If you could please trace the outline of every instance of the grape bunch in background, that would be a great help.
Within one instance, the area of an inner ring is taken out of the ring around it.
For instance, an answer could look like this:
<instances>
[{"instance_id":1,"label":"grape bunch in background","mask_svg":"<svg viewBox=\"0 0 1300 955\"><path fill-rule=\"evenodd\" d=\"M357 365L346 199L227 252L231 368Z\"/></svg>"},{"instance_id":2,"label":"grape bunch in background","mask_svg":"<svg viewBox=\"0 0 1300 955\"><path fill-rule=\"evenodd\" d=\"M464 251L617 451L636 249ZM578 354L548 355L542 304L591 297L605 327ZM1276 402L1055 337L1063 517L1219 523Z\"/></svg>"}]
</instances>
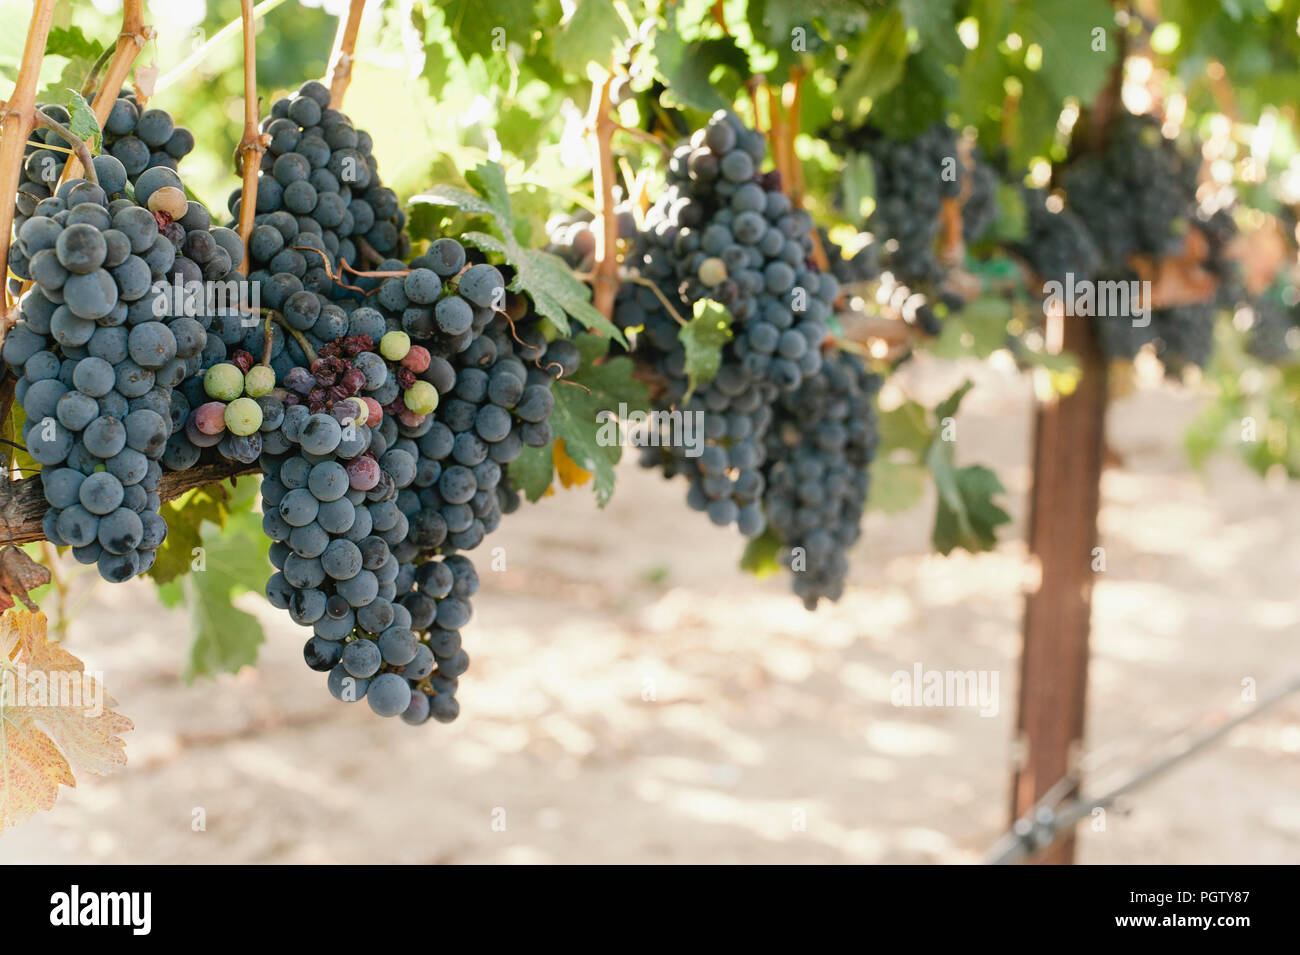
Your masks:
<instances>
[{"instance_id":1,"label":"grape bunch in background","mask_svg":"<svg viewBox=\"0 0 1300 955\"><path fill-rule=\"evenodd\" d=\"M159 512L160 461L175 427L173 391L190 374L199 372L206 340L206 301L195 315L175 313L172 281L204 276L201 269L188 269L184 251L201 242L223 251L209 275L226 279L243 255L239 238L227 229L212 229L205 209L187 199L179 176L164 164L142 169L134 182L134 199L126 197L128 171L117 158L103 154L92 159L98 183L72 178L41 199L18 224L10 271L33 285L21 300L19 323L7 334L1 356L17 379L15 398L24 415L22 441L41 468L41 481L49 506L42 529L50 543L71 547L78 562L95 564L105 580L121 581L148 570L167 531Z\"/></svg>"},{"instance_id":2,"label":"grape bunch in background","mask_svg":"<svg viewBox=\"0 0 1300 955\"><path fill-rule=\"evenodd\" d=\"M945 229L944 202L957 203L961 218L961 238L966 244L979 242L998 217L997 172L975 151L963 157L956 131L939 123L911 139L896 139L869 125L850 127L835 124L826 131L833 150L849 156L862 155L870 158L874 185L874 207L862 226L872 237L872 258L858 269L855 281L870 281L883 271L891 286L903 290L902 318L932 337L942 331L942 316L964 308L964 299L949 288L952 269L939 255ZM851 274L828 255L833 272ZM857 210L848 210L851 219Z\"/></svg>"},{"instance_id":3,"label":"grape bunch in background","mask_svg":"<svg viewBox=\"0 0 1300 955\"><path fill-rule=\"evenodd\" d=\"M1226 209L1206 210L1197 198L1200 155L1164 136L1158 119L1125 113L1115 119L1105 151L1083 157L1067 167L1062 178L1066 210L1086 226L1101 259L1094 274L1097 280L1137 281L1136 256L1154 263L1186 252L1193 229L1200 233L1208 247L1204 268L1217 278L1221 294L1228 296L1234 285L1234 266L1227 257L1227 247L1236 229ZM1098 316L1095 321L1103 350L1109 358L1132 359L1144 345L1153 344L1168 373L1176 374L1189 365L1204 366L1211 356L1218 301L1153 309L1149 326L1134 326L1130 316Z\"/></svg>"},{"instance_id":4,"label":"grape bunch in background","mask_svg":"<svg viewBox=\"0 0 1300 955\"><path fill-rule=\"evenodd\" d=\"M642 463L688 479L687 505L705 512L719 527L735 523L745 536L755 537L770 529L780 542L798 594L813 608L821 597L838 598L846 568L844 553L857 538L874 440L873 392L860 364L823 348L840 281L813 265L813 222L805 211L793 207L775 175L759 172L766 148L762 137L745 127L734 114L720 112L672 156L666 193L651 209L627 259L642 281L624 283L615 305L615 322L636 334L634 356L665 382L656 406L701 416L705 441L698 456L664 433L661 447L645 447ZM717 375L691 393L680 327L664 302L681 316L692 316L695 303L708 299L728 307L733 337L723 346ZM835 247L835 257L856 276L875 277L874 248L846 261ZM807 447L789 443L788 429L794 423L815 429Z\"/></svg>"},{"instance_id":5,"label":"grape bunch in background","mask_svg":"<svg viewBox=\"0 0 1300 955\"><path fill-rule=\"evenodd\" d=\"M644 328L637 341L638 358L651 364L667 385L659 404L701 417L705 447L699 456L666 437L662 447L644 449L643 464L662 467L666 475L685 474L690 484L687 502L720 526L734 524L748 537L760 535L766 524L761 507L763 439L777 395L792 390L820 368L826 321L841 286L830 273L819 273L812 264L812 219L780 192L779 176L759 172L766 148L762 136L746 128L734 114L722 110L687 143L674 150L665 193L645 217L644 231L637 237L627 260L645 282L654 282L660 294L643 284L625 283L616 301L614 319L622 329ZM695 303L706 299L720 302L732 315L732 337L723 349L721 365L715 377L692 392L677 319L692 316Z\"/></svg>"}]
</instances>

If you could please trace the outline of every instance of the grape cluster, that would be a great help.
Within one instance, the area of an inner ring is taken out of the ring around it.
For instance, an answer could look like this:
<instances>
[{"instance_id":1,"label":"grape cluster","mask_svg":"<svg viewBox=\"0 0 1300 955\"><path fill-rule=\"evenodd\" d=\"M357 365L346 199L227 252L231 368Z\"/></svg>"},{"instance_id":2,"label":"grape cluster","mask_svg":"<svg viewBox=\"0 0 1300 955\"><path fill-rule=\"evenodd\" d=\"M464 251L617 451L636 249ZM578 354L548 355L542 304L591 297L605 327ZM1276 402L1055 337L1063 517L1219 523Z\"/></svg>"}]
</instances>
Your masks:
<instances>
[{"instance_id":1,"label":"grape cluster","mask_svg":"<svg viewBox=\"0 0 1300 955\"><path fill-rule=\"evenodd\" d=\"M597 241L593 214L585 209L575 213L556 215L547 221L546 231L551 240L544 250L560 257L575 271L583 272L590 271L594 264ZM638 230L633 212L625 206L616 206L614 211L618 239L627 242L635 240Z\"/></svg>"},{"instance_id":2,"label":"grape cluster","mask_svg":"<svg viewBox=\"0 0 1300 955\"><path fill-rule=\"evenodd\" d=\"M766 437L767 454L765 504L770 526L782 545L781 559L792 572L792 587L810 611L815 609L820 599L839 600L847 569L847 552L858 539L869 483L868 471L877 443L876 416L872 400L882 381L866 370L858 356L833 351L825 356L820 371L793 392L781 396L774 409L774 421Z\"/></svg>"},{"instance_id":3,"label":"grape cluster","mask_svg":"<svg viewBox=\"0 0 1300 955\"><path fill-rule=\"evenodd\" d=\"M941 200L959 198L963 187L955 132L945 125L936 125L911 141L901 141L864 132L862 147L872 159L876 178L876 206L867 224L884 248L883 266L908 286L941 282L945 271L935 253L941 230Z\"/></svg>"},{"instance_id":4,"label":"grape cluster","mask_svg":"<svg viewBox=\"0 0 1300 955\"><path fill-rule=\"evenodd\" d=\"M176 171L180 160L194 150L195 137L187 127L177 125L168 111L156 108L142 108L133 92L124 90L119 93L103 125L104 151L118 159L123 165L132 184L147 169L160 166Z\"/></svg>"},{"instance_id":5,"label":"grape cluster","mask_svg":"<svg viewBox=\"0 0 1300 955\"><path fill-rule=\"evenodd\" d=\"M772 402L818 371L831 308L841 289L838 280L812 266L812 220L780 191L779 177L757 171L764 155L764 139L727 111L720 111L672 156L666 192L649 212L628 258L644 283L626 283L616 299L614 320L622 329L642 329L636 350L667 383L660 404L703 422L703 453L667 436L644 452L643 464L662 467L667 475L685 474L689 481L688 503L722 527L735 523L747 537L762 533L765 523L761 509L763 437L770 423ZM678 323L664 303L680 316L691 316L696 301L714 299L730 311L732 338L724 347L717 376L692 393Z\"/></svg>"},{"instance_id":6,"label":"grape cluster","mask_svg":"<svg viewBox=\"0 0 1300 955\"><path fill-rule=\"evenodd\" d=\"M543 447L550 443L551 382L577 368L578 351L570 340L548 341L526 300L506 292L508 273L471 257L455 239L440 239L396 275L371 283L366 299L328 297L305 288L281 302L285 319L310 342L319 342L326 308L337 308L343 322L327 321L336 338L314 346L315 360L288 368L272 393L285 408L276 434L287 447L262 454L264 529L274 541L268 598L301 625L313 627L303 655L311 668L328 672L329 692L344 702L366 699L374 712L416 723L452 720L460 710L454 694L469 661L460 637L480 582L465 553L477 547L519 503L506 470L526 445ZM228 395L239 385L231 374Z\"/></svg>"},{"instance_id":7,"label":"grape cluster","mask_svg":"<svg viewBox=\"0 0 1300 955\"><path fill-rule=\"evenodd\" d=\"M42 466L41 480L49 508L44 519L45 538L60 546L70 546L79 562L96 564L105 580L121 581L148 570L166 533L157 490L165 447L177 424L173 405L174 389L201 367L208 334L201 318L174 308L176 289L205 274L182 254L199 241L222 251L213 274L223 277L243 255L237 236L227 230L212 230L205 209L187 200L177 173L161 165L143 170L135 181L134 200L125 196L127 172L118 158L100 155L93 160L101 182L70 179L41 201L19 226L11 270L34 285L21 301L21 319L5 340L1 357L18 380L14 395L24 413L23 438L30 455ZM206 318L206 301L200 301L195 312Z\"/></svg>"},{"instance_id":8,"label":"grape cluster","mask_svg":"<svg viewBox=\"0 0 1300 955\"><path fill-rule=\"evenodd\" d=\"M1157 119L1125 113L1114 121L1108 146L1103 153L1086 155L1065 170L1066 204L1088 227L1109 271L1126 264L1132 254L1142 254L1158 258L1176 254L1182 249L1197 209L1196 191L1199 162L1163 135Z\"/></svg>"},{"instance_id":9,"label":"grape cluster","mask_svg":"<svg viewBox=\"0 0 1300 955\"><path fill-rule=\"evenodd\" d=\"M1115 120L1104 152L1086 155L1068 167L1063 177L1066 208L1085 225L1098 251L1099 260L1094 277L1098 280L1135 280L1133 257L1156 260L1190 251L1194 231L1199 233L1205 245L1203 267L1218 279L1215 301L1154 309L1149 326L1139 329L1123 318L1098 317L1096 321L1102 349L1109 358L1131 359L1144 344L1152 343L1168 374L1177 375L1188 365L1205 366L1213 351L1215 322L1219 306L1231 303L1240 291L1236 268L1227 255L1227 247L1235 233L1235 225L1227 209L1209 210L1202 207L1197 195L1200 156L1180 149L1177 142L1165 137L1156 118L1125 113ZM1078 273L1085 262L1081 257L1074 271Z\"/></svg>"},{"instance_id":10,"label":"grape cluster","mask_svg":"<svg viewBox=\"0 0 1300 955\"><path fill-rule=\"evenodd\" d=\"M369 133L355 128L347 115L329 107L329 90L315 80L304 83L293 97L276 100L261 128L270 141L261 161L254 225L249 241L253 281L280 280L287 274L313 292L329 292L334 284L330 274L338 275L339 262L377 264L384 258L402 258L409 251L409 239L404 233L405 217L395 193L381 183ZM231 192L228 207L234 220L240 218L241 190Z\"/></svg>"},{"instance_id":11,"label":"grape cluster","mask_svg":"<svg viewBox=\"0 0 1300 955\"><path fill-rule=\"evenodd\" d=\"M1048 204L1049 196L1042 190L1023 189L1026 210L1026 235L1024 241L1015 245L1015 251L1025 259L1039 279L1045 282L1054 281L1064 283L1067 275L1072 274L1076 281L1092 279L1101 266L1101 255L1086 225L1072 210L1063 207L1054 211Z\"/></svg>"}]
</instances>

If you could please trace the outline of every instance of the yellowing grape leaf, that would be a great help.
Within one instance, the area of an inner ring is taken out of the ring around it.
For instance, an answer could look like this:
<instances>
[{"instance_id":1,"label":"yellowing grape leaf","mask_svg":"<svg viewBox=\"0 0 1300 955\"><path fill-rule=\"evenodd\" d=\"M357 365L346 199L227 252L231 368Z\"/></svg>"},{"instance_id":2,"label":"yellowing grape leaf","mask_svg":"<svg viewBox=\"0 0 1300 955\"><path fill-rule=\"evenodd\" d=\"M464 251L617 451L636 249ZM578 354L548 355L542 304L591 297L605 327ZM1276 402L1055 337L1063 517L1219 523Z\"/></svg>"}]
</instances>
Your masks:
<instances>
[{"instance_id":1,"label":"yellowing grape leaf","mask_svg":"<svg viewBox=\"0 0 1300 955\"><path fill-rule=\"evenodd\" d=\"M565 488L580 486L590 481L593 476L591 472L584 469L571 459L565 450L565 440L561 437L557 437L553 445L553 458L556 474Z\"/></svg>"},{"instance_id":2,"label":"yellowing grape leaf","mask_svg":"<svg viewBox=\"0 0 1300 955\"><path fill-rule=\"evenodd\" d=\"M106 775L126 764L125 745L119 734L134 728L131 720L111 710L116 704L78 658L47 638L45 615L14 608L0 616L0 832L26 820L37 811L52 809L61 785L76 787L75 773Z\"/></svg>"}]
</instances>

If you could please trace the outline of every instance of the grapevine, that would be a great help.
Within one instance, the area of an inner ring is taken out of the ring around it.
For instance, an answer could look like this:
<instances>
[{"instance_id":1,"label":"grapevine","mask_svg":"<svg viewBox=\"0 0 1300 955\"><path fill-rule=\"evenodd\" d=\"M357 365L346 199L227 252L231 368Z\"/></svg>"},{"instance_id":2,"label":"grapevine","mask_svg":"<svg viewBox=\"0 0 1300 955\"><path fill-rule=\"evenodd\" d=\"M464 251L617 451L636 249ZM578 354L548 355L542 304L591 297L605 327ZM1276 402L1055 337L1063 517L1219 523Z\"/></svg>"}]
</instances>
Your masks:
<instances>
[{"instance_id":1,"label":"grapevine","mask_svg":"<svg viewBox=\"0 0 1300 955\"><path fill-rule=\"evenodd\" d=\"M998 475L957 448L963 384L924 402L911 389L940 362L988 358L1009 374L1033 368L1037 419L1027 539L1043 577L1026 608L1024 672L1063 673L1062 708L1083 713L1093 553L1097 548L1107 398L1135 382L1210 387L1212 405L1186 442L1197 461L1234 441L1255 471L1296 475L1300 290L1292 156L1294 103L1266 86L1238 100L1217 60L1200 86L1185 77L1209 41L1159 29L1159 13L1101 6L1088 50L1074 33L1022 9L926 11L891 2L780 16L772 5L516 4L509 17L441 2L325 9L240 0L237 18L188 39L159 35L138 0L124 2L120 26L36 0L0 124L0 258L6 263L0 407L7 486L1 498L0 603L40 609L34 594L54 570L63 610L65 556L113 585L143 578L196 609L195 675L239 670L257 655L231 635L234 597L251 589L297 628L303 661L348 720L370 713L414 725L458 720L463 680L478 681L483 607L500 595L497 536L507 517L585 483L603 508L630 466L679 482L683 507L662 524L700 520L727 532L745 570L780 574L780 597L798 613L843 613L880 547L867 514L927 500L936 552L994 550L1012 522ZM1026 754L1014 791L1022 815L1054 790L1082 737L1082 718L1050 721L1034 686L1021 697ZM203 561L228 532L252 553L208 593ZM1202 18L1219 30L1277 29L1286 17L1269 8ZM1286 76L1288 49L1255 50ZM1263 415L1265 439L1233 438ZM1059 487L1067 463L1080 487ZM614 569L602 591L623 594Z\"/></svg>"}]
</instances>

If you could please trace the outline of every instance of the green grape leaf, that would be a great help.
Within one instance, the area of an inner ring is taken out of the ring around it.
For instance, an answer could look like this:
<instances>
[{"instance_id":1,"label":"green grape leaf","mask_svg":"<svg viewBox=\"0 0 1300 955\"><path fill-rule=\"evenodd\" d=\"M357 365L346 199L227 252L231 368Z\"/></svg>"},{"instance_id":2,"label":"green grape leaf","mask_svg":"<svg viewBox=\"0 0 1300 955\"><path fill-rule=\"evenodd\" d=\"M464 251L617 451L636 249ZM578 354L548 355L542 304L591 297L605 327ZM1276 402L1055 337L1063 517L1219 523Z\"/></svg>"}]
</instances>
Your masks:
<instances>
[{"instance_id":1,"label":"green grape leaf","mask_svg":"<svg viewBox=\"0 0 1300 955\"><path fill-rule=\"evenodd\" d=\"M233 600L244 592L261 592L271 571L268 555L270 541L262 531L260 516L250 509L228 518L224 528L208 521L201 525L203 567L159 587L159 595L165 605L173 608L185 603L190 610L194 635L183 674L186 681L223 672L235 672L243 666L255 664L264 635L260 622L252 615L233 606Z\"/></svg>"},{"instance_id":2,"label":"green grape leaf","mask_svg":"<svg viewBox=\"0 0 1300 955\"><path fill-rule=\"evenodd\" d=\"M948 96L954 82L945 69L945 62L932 50L925 47L907 58L900 81L884 94L872 108L870 114L871 122L893 138L907 140L914 138L936 123L943 121Z\"/></svg>"},{"instance_id":3,"label":"green grape leaf","mask_svg":"<svg viewBox=\"0 0 1300 955\"><path fill-rule=\"evenodd\" d=\"M71 132L83 141L88 140L92 141L92 152L98 154L102 145L102 133L97 120L89 104L80 93L74 90L68 90L71 94L66 105L71 117L68 126Z\"/></svg>"},{"instance_id":4,"label":"green grape leaf","mask_svg":"<svg viewBox=\"0 0 1300 955\"><path fill-rule=\"evenodd\" d=\"M571 378L559 380L552 386L555 403L550 420L555 436L564 439L566 452L575 464L594 475L593 485L599 506L604 507L612 495L614 484L614 468L621 456L621 443L618 428L605 412L615 414L648 409L649 395L646 386L632 377L633 364L627 356L608 358L596 365L596 359L607 352L609 341L591 333L575 337L581 356L581 366Z\"/></svg>"},{"instance_id":5,"label":"green grape leaf","mask_svg":"<svg viewBox=\"0 0 1300 955\"><path fill-rule=\"evenodd\" d=\"M870 478L867 505L869 509L893 515L908 511L920 501L928 484L927 467L923 464L904 461L894 461L889 458L877 456L870 466Z\"/></svg>"},{"instance_id":6,"label":"green grape leaf","mask_svg":"<svg viewBox=\"0 0 1300 955\"><path fill-rule=\"evenodd\" d=\"M957 469L946 458L942 465L932 467L939 493L933 536L933 541L937 551L946 556L958 547L974 553L995 549L997 543L996 528L1010 521L1010 516L991 499L996 495L1004 493L1005 489L993 471L978 465Z\"/></svg>"},{"instance_id":7,"label":"green grape leaf","mask_svg":"<svg viewBox=\"0 0 1300 955\"><path fill-rule=\"evenodd\" d=\"M160 511L168 526L167 536L158 548L154 564L147 573L159 587L190 572L192 562L195 558L195 549L202 546L202 525L207 522L223 530L230 513L230 492L225 484L214 484L188 491L179 498L162 504Z\"/></svg>"},{"instance_id":8,"label":"green grape leaf","mask_svg":"<svg viewBox=\"0 0 1300 955\"><path fill-rule=\"evenodd\" d=\"M916 32L922 47L947 62L955 62L961 58L962 48L956 30L954 15L955 0L899 0L899 7L908 30Z\"/></svg>"},{"instance_id":9,"label":"green grape leaf","mask_svg":"<svg viewBox=\"0 0 1300 955\"><path fill-rule=\"evenodd\" d=\"M971 301L960 311L950 314L943 319L943 327L939 338L930 349L940 358L953 359L973 355L982 359L1007 346L1007 327L1012 315L1011 303L1001 296L987 295Z\"/></svg>"},{"instance_id":10,"label":"green grape leaf","mask_svg":"<svg viewBox=\"0 0 1300 955\"><path fill-rule=\"evenodd\" d=\"M902 449L911 452L917 460L921 459L932 441L934 433L927 421L926 409L917 402L908 400L893 410L881 412L878 417L878 432L880 439L879 457L886 457L894 450Z\"/></svg>"},{"instance_id":11,"label":"green grape leaf","mask_svg":"<svg viewBox=\"0 0 1300 955\"><path fill-rule=\"evenodd\" d=\"M728 94L739 88L741 78L749 77L749 58L732 37L686 41L674 29L659 32L653 50L661 74L672 96L685 106L707 112L731 106Z\"/></svg>"},{"instance_id":12,"label":"green grape leaf","mask_svg":"<svg viewBox=\"0 0 1300 955\"><path fill-rule=\"evenodd\" d=\"M994 243L1005 245L1023 242L1028 233L1028 212L1024 192L1017 183L998 183L996 190L997 214L992 224L986 232L983 238Z\"/></svg>"},{"instance_id":13,"label":"green grape leaf","mask_svg":"<svg viewBox=\"0 0 1300 955\"><path fill-rule=\"evenodd\" d=\"M22 476L29 477L39 472L41 467L21 444L22 429L26 419L25 413L19 402L15 401L10 405L10 414L0 430L0 434L8 443L0 445L0 454L5 464L6 469L16 466Z\"/></svg>"},{"instance_id":14,"label":"green grape leaf","mask_svg":"<svg viewBox=\"0 0 1300 955\"><path fill-rule=\"evenodd\" d=\"M831 36L853 36L861 32L867 22L867 4L854 0L804 0L798 3L790 3L783 0L748 0L746 18L753 34L770 49L789 49L793 38L793 31L800 26L806 28L814 20L822 21Z\"/></svg>"},{"instance_id":15,"label":"green grape leaf","mask_svg":"<svg viewBox=\"0 0 1300 955\"><path fill-rule=\"evenodd\" d=\"M508 472L512 485L532 503L538 501L550 487L554 476L553 441L542 448L525 447L518 457L509 464Z\"/></svg>"},{"instance_id":16,"label":"green grape leaf","mask_svg":"<svg viewBox=\"0 0 1300 955\"><path fill-rule=\"evenodd\" d=\"M974 387L974 382L968 379L935 408L935 418L941 425L944 420L955 416L964 398Z\"/></svg>"},{"instance_id":17,"label":"green grape leaf","mask_svg":"<svg viewBox=\"0 0 1300 955\"><path fill-rule=\"evenodd\" d=\"M45 52L47 56L53 55L93 62L103 53L103 46L96 40L88 39L79 25L68 27L54 27L49 31Z\"/></svg>"},{"instance_id":18,"label":"green grape leaf","mask_svg":"<svg viewBox=\"0 0 1300 955\"><path fill-rule=\"evenodd\" d=\"M486 62L497 56L505 56L509 44L517 44L526 49L530 46L531 33L537 22L537 5L530 0L494 0L490 5L474 0L438 0L437 4L442 10L446 25L455 47L466 62L475 54Z\"/></svg>"},{"instance_id":19,"label":"green grape leaf","mask_svg":"<svg viewBox=\"0 0 1300 955\"><path fill-rule=\"evenodd\" d=\"M1115 25L1114 9L1107 0L1034 0L1034 2L1013 5L1010 29L1021 36L1025 44L1038 44L1042 50L1040 73L1044 84L1050 91L1058 112L1061 102L1068 97L1075 97L1084 103L1091 103L1105 82L1116 53L1114 37L1108 35ZM1094 50L1094 30L1105 30L1104 49Z\"/></svg>"},{"instance_id":20,"label":"green grape leaf","mask_svg":"<svg viewBox=\"0 0 1300 955\"><path fill-rule=\"evenodd\" d=\"M869 153L850 151L846 154L843 172L840 181L843 194L844 207L851 221L856 223L865 222L874 206L877 185L874 164Z\"/></svg>"},{"instance_id":21,"label":"green grape leaf","mask_svg":"<svg viewBox=\"0 0 1300 955\"><path fill-rule=\"evenodd\" d=\"M1021 94L1008 124L1009 154L1016 168L1026 168L1035 157L1048 156L1058 135L1058 124L1062 103L1039 73L1021 73L1022 85Z\"/></svg>"},{"instance_id":22,"label":"green grape leaf","mask_svg":"<svg viewBox=\"0 0 1300 955\"><path fill-rule=\"evenodd\" d=\"M852 64L838 84L835 102L843 111L850 124L859 121L871 107L874 101L895 87L903 76L908 53L907 31L902 13L896 8L874 13L868 23Z\"/></svg>"},{"instance_id":23,"label":"green grape leaf","mask_svg":"<svg viewBox=\"0 0 1300 955\"><path fill-rule=\"evenodd\" d=\"M751 539L747 542L740 561L740 568L760 578L768 577L778 573L783 569L780 564L778 558L782 546L780 540L769 527L759 536Z\"/></svg>"},{"instance_id":24,"label":"green grape leaf","mask_svg":"<svg viewBox=\"0 0 1300 955\"><path fill-rule=\"evenodd\" d=\"M611 0L580 0L572 16L552 38L552 52L554 61L572 72L583 76L586 64L593 62L607 68L614 45L626 39L627 31Z\"/></svg>"},{"instance_id":25,"label":"green grape leaf","mask_svg":"<svg viewBox=\"0 0 1300 955\"><path fill-rule=\"evenodd\" d=\"M460 239L484 251L498 254L515 269L515 277L509 286L510 290L526 294L531 298L538 313L549 319L562 334L568 334L570 316L583 326L626 344L622 332L592 306L590 289L575 277L566 262L545 251L523 247L516 236L517 223L502 167L495 162L487 162L466 173L466 180L476 192L440 184L411 199L412 205L448 206L468 215L486 219L490 224L491 234L475 231L465 232Z\"/></svg>"},{"instance_id":26,"label":"green grape leaf","mask_svg":"<svg viewBox=\"0 0 1300 955\"><path fill-rule=\"evenodd\" d=\"M721 364L721 349L733 336L731 329L732 316L724 306L711 300L702 299L696 301L694 307L694 317L685 325L679 328L678 337L685 349L685 366L688 377L688 389L684 401L688 400L698 386L709 382L716 376Z\"/></svg>"}]
</instances>

